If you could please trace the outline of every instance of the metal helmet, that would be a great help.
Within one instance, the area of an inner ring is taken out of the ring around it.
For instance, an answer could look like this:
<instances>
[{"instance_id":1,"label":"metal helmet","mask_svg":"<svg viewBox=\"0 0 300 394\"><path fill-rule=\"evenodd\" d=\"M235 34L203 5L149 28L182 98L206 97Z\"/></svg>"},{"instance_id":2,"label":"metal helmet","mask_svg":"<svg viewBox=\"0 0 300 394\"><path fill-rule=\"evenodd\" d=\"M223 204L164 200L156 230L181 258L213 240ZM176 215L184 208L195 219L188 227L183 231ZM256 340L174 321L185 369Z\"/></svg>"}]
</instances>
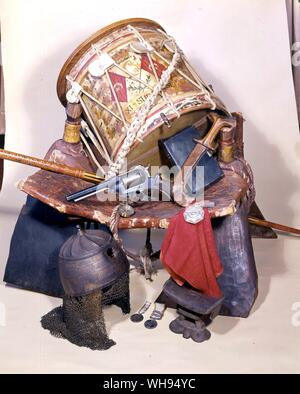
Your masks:
<instances>
[{"instance_id":1,"label":"metal helmet","mask_svg":"<svg viewBox=\"0 0 300 394\"><path fill-rule=\"evenodd\" d=\"M129 270L129 264L126 256L122 249L110 234L101 230L79 230L78 233L70 237L62 246L59 255L59 266L60 278L66 295L73 296L81 296L89 294L97 289L102 289L109 286L122 276L125 272Z\"/></svg>"}]
</instances>

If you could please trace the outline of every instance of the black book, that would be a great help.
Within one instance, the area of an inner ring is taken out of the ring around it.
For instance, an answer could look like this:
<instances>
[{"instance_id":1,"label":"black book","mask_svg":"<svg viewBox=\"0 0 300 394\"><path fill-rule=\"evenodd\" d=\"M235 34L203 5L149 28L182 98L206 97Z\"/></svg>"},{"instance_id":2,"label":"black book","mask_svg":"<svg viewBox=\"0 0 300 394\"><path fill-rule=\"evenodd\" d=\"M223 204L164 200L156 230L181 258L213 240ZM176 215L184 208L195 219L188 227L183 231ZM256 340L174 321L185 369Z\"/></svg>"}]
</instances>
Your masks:
<instances>
[{"instance_id":1,"label":"black book","mask_svg":"<svg viewBox=\"0 0 300 394\"><path fill-rule=\"evenodd\" d=\"M201 132L193 125L182 130L169 138L159 140L159 146L161 151L165 156L170 167L175 166L180 169L196 145L195 139L201 138ZM200 158L192 174L192 176L187 185L192 193L197 193L196 176L196 167L200 166L204 166L204 188L207 188L211 185L216 182L224 176L224 174L217 161L209 152L205 152Z\"/></svg>"}]
</instances>

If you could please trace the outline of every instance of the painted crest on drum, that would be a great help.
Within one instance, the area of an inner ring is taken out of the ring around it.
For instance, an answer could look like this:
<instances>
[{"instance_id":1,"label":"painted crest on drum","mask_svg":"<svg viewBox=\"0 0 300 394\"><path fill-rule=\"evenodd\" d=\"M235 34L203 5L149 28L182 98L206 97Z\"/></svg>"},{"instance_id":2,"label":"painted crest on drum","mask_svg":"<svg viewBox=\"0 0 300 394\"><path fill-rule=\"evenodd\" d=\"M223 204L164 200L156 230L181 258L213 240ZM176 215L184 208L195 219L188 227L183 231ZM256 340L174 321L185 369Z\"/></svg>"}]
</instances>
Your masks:
<instances>
[{"instance_id":1,"label":"painted crest on drum","mask_svg":"<svg viewBox=\"0 0 300 394\"><path fill-rule=\"evenodd\" d=\"M171 61L174 53L166 43L167 39L165 33L150 25L147 27L138 27L138 36L127 26L118 29L103 37L84 54L69 72L69 76L81 85L83 89L96 99L97 103L89 97L82 95L84 103L94 124L104 140L110 154L114 159L126 134L127 129L134 119L138 111L143 105ZM170 119L177 117L182 113L204 108L215 109L218 105L221 109L225 108L212 92L195 73L191 72L191 68L183 57L177 68L173 73L167 86L159 96L155 104L148 115L146 135L163 123L161 112ZM91 72L102 53L108 54L111 58L112 62L103 73ZM145 43L145 51L143 54L143 46L140 42L141 36Z\"/></svg>"}]
</instances>

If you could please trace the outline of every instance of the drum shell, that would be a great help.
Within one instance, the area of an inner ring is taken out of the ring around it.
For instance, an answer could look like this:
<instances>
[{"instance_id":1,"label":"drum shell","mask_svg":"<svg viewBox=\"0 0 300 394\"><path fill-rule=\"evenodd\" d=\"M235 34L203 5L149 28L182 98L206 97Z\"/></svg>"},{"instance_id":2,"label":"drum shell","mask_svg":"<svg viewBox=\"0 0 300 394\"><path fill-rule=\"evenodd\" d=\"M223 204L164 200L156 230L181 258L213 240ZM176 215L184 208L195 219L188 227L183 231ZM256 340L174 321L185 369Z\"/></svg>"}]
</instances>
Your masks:
<instances>
[{"instance_id":1,"label":"drum shell","mask_svg":"<svg viewBox=\"0 0 300 394\"><path fill-rule=\"evenodd\" d=\"M107 107L120 118L121 116L107 76L95 77L91 76L89 66L99 58L92 46L93 44L103 53L108 53L114 61L124 69L128 70L153 88L157 82L155 74L147 54L138 54L131 50L131 45L139 40L129 26L133 26L141 34L144 40L154 48L154 52L150 54L158 78L167 67L168 63L162 60L161 56L170 63L174 54L164 46L167 39L163 29L160 25L153 21L145 19L130 19L115 23L97 32L77 48L64 65L59 77L57 87L59 97L62 103L66 105L66 94L71 86L66 80L67 75L82 86L86 91ZM132 147L127 158L129 163L151 165L161 165L161 160L157 145L158 138L166 138L197 121L209 111L218 111L228 115L225 105L195 73L183 54L177 69L188 78L183 77L178 71L173 72L169 83L164 91L165 95L172 101L171 107L161 95L146 118L146 132L142 135L143 143L136 141ZM140 84L114 65L109 71L109 77L117 93L117 98L127 124L123 123L88 97L82 94L82 99L89 113L88 117L84 110L84 116L91 127L91 120L100 135L113 162L118 156L128 128L151 91L144 85L143 90ZM171 124L165 125L161 112ZM105 164L104 157L101 164ZM175 112L173 106L177 108Z\"/></svg>"}]
</instances>

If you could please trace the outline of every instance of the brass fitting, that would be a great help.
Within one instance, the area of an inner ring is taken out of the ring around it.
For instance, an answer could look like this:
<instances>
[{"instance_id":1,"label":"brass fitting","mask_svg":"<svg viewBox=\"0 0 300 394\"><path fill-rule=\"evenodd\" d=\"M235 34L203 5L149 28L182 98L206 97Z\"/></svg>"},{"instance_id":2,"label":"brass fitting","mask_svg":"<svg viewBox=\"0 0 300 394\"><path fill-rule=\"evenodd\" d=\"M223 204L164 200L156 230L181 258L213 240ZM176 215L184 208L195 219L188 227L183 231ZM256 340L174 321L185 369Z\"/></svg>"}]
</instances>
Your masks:
<instances>
[{"instance_id":1,"label":"brass fitting","mask_svg":"<svg viewBox=\"0 0 300 394\"><path fill-rule=\"evenodd\" d=\"M234 147L233 132L233 128L224 127L220 132L219 145L219 160L225 163L229 163L233 161L234 159Z\"/></svg>"},{"instance_id":2,"label":"brass fitting","mask_svg":"<svg viewBox=\"0 0 300 394\"><path fill-rule=\"evenodd\" d=\"M65 123L64 134L63 138L65 142L72 143L70 144L75 144L80 142L80 124L73 124L66 121Z\"/></svg>"}]
</instances>

